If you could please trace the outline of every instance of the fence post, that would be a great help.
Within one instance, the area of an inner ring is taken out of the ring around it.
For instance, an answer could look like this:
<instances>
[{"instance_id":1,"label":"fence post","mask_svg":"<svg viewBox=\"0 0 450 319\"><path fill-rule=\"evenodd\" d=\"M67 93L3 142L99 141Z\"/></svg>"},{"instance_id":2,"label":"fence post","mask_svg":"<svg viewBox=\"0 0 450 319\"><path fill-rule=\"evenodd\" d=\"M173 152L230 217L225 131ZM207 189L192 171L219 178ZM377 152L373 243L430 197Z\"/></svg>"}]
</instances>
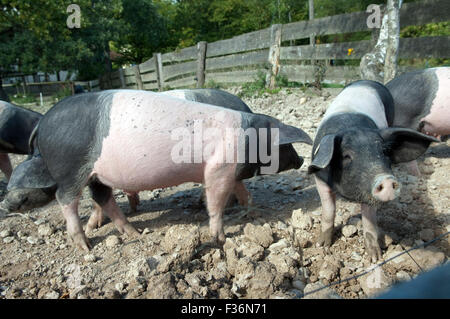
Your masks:
<instances>
[{"instance_id":1,"label":"fence post","mask_svg":"<svg viewBox=\"0 0 450 319\"><path fill-rule=\"evenodd\" d=\"M124 70L123 68L119 68L119 75L121 86L121 88L126 88L125 76L124 75Z\"/></svg>"},{"instance_id":2,"label":"fence post","mask_svg":"<svg viewBox=\"0 0 450 319\"><path fill-rule=\"evenodd\" d=\"M206 41L202 41L197 44L197 54L198 58L197 63L197 83L196 87L198 88L202 88L204 86L205 82L205 69L206 57L207 43Z\"/></svg>"},{"instance_id":3,"label":"fence post","mask_svg":"<svg viewBox=\"0 0 450 319\"><path fill-rule=\"evenodd\" d=\"M276 77L280 70L280 58L281 38L282 24L276 24L271 26L271 45L269 50L269 54L268 61L270 65L270 70L266 77L266 85L271 89L275 88L276 82Z\"/></svg>"},{"instance_id":4,"label":"fence post","mask_svg":"<svg viewBox=\"0 0 450 319\"><path fill-rule=\"evenodd\" d=\"M313 20L314 18L314 0L309 0L309 5L308 3L309 11L309 20ZM315 36L316 35L312 34L310 36L310 45L316 44L315 43Z\"/></svg>"},{"instance_id":5,"label":"fence post","mask_svg":"<svg viewBox=\"0 0 450 319\"><path fill-rule=\"evenodd\" d=\"M137 87L138 90L143 90L143 86L142 79L140 74L139 65L134 65L133 68L135 76Z\"/></svg>"},{"instance_id":6,"label":"fence post","mask_svg":"<svg viewBox=\"0 0 450 319\"><path fill-rule=\"evenodd\" d=\"M162 91L163 90L164 82L162 67L162 62L161 53L154 53L153 56L155 60L155 66L157 78L158 87L158 91Z\"/></svg>"}]
</instances>

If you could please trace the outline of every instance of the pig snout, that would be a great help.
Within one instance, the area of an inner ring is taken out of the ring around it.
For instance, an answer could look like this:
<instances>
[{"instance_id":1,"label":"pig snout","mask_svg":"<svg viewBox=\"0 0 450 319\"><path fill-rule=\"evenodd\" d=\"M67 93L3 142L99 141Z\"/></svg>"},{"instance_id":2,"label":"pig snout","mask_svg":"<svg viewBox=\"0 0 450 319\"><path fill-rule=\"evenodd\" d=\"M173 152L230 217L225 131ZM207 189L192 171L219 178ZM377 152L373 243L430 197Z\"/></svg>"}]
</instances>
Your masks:
<instances>
[{"instance_id":1,"label":"pig snout","mask_svg":"<svg viewBox=\"0 0 450 319\"><path fill-rule=\"evenodd\" d=\"M385 202L393 200L398 197L400 193L401 185L394 176L390 175L378 175L375 179L372 189L372 194L374 198L380 201Z\"/></svg>"},{"instance_id":2,"label":"pig snout","mask_svg":"<svg viewBox=\"0 0 450 319\"><path fill-rule=\"evenodd\" d=\"M304 161L302 157L298 156L296 156L293 161L293 167L294 169L298 169L302 166Z\"/></svg>"}]
</instances>

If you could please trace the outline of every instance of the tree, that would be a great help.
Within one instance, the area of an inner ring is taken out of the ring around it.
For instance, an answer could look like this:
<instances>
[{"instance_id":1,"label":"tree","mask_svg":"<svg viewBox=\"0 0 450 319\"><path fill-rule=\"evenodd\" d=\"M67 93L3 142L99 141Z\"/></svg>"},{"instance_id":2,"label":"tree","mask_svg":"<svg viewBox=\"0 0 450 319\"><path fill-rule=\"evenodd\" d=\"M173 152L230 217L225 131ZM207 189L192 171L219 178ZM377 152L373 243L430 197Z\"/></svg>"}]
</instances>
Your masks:
<instances>
[{"instance_id":1,"label":"tree","mask_svg":"<svg viewBox=\"0 0 450 319\"><path fill-rule=\"evenodd\" d=\"M122 57L122 63L140 63L152 56L153 53L162 48L168 37L165 20L158 12L156 7L151 0L123 0L123 9L121 13L121 20L123 27L119 40L115 43Z\"/></svg>"}]
</instances>

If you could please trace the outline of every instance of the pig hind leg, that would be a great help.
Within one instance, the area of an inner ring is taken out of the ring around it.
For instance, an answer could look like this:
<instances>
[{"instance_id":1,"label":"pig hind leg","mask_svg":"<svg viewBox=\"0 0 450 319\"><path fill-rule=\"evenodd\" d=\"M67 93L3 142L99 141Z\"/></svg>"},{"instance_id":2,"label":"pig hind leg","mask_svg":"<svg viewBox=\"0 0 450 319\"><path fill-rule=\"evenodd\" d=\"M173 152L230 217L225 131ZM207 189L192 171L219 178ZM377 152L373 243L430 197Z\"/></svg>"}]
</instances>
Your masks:
<instances>
[{"instance_id":1,"label":"pig hind leg","mask_svg":"<svg viewBox=\"0 0 450 319\"><path fill-rule=\"evenodd\" d=\"M8 181L9 181L10 178L12 173L12 166L9 157L7 153L0 153L0 169L5 175Z\"/></svg>"},{"instance_id":2,"label":"pig hind leg","mask_svg":"<svg viewBox=\"0 0 450 319\"><path fill-rule=\"evenodd\" d=\"M118 206L113 196L111 188L97 181L92 181L89 185L94 201L100 206L102 211L109 217L121 234L125 233L130 236L140 235L139 233L128 221L123 213ZM95 218L91 225L91 227L93 223L95 226ZM89 231L89 228L87 227L86 231Z\"/></svg>"},{"instance_id":3,"label":"pig hind leg","mask_svg":"<svg viewBox=\"0 0 450 319\"><path fill-rule=\"evenodd\" d=\"M94 202L94 210L90 217L86 227L86 233L90 233L93 229L101 227L103 223L104 217L102 209L98 203Z\"/></svg>"},{"instance_id":4,"label":"pig hind leg","mask_svg":"<svg viewBox=\"0 0 450 319\"><path fill-rule=\"evenodd\" d=\"M72 199L68 201L66 193L59 188L56 193L57 200L61 207L62 212L67 224L67 231L69 239L75 246L85 251L89 251L90 247L88 240L83 232L80 220L78 213L79 194Z\"/></svg>"}]
</instances>

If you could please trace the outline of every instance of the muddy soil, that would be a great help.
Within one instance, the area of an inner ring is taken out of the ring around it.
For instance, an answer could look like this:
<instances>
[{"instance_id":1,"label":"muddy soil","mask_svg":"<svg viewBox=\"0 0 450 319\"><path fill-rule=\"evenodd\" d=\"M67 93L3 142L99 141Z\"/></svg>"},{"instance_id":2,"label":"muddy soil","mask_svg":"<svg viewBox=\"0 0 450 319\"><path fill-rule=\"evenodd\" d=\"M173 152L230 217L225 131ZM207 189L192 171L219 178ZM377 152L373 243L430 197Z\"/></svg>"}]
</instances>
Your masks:
<instances>
[{"instance_id":1,"label":"muddy soil","mask_svg":"<svg viewBox=\"0 0 450 319\"><path fill-rule=\"evenodd\" d=\"M294 147L306 159L301 169L288 171L278 175L253 178L244 182L254 197L250 209L237 206L227 209L224 218L226 242L222 250L210 243L207 211L197 203L202 193L201 185L192 183L140 193L141 203L136 213L127 214L128 219L143 234L136 238L129 238L119 233L109 221L89 236L93 249L88 253L79 251L68 242L63 217L56 202L21 215L3 216L0 220L0 298L300 298L305 294L305 298L364 298L374 296L399 281L409 280L424 271L447 261L450 255L450 235L424 248L404 254L367 275L309 294L313 289L351 277L369 268L371 264L365 252L362 234L361 216L358 205L338 198L334 242L329 250L316 246L315 241L319 233L321 213L320 201L312 178L307 173L311 152L311 146L299 144ZM450 230L450 142L432 145L424 156L418 159L422 177L410 176L401 164L393 170L403 185L401 195L397 200L383 205L378 214L378 223L382 237L383 259L387 259L407 249L428 241ZM341 89L326 89L321 92L310 90L284 89L277 93L243 99L253 111L273 116L289 124L301 127L313 137L327 106ZM93 208L89 193L86 188L79 206L79 214L83 223L87 222ZM115 196L121 208L127 213L129 207L126 196L117 189ZM5 178L1 174L0 201L6 192ZM23 160L24 156L12 155L13 166ZM232 93L239 93L240 87L227 89Z\"/></svg>"}]
</instances>

